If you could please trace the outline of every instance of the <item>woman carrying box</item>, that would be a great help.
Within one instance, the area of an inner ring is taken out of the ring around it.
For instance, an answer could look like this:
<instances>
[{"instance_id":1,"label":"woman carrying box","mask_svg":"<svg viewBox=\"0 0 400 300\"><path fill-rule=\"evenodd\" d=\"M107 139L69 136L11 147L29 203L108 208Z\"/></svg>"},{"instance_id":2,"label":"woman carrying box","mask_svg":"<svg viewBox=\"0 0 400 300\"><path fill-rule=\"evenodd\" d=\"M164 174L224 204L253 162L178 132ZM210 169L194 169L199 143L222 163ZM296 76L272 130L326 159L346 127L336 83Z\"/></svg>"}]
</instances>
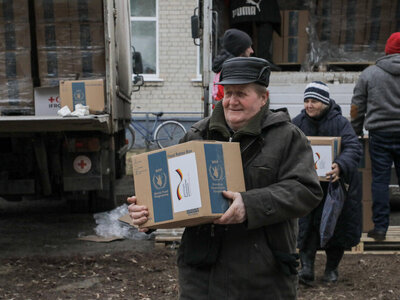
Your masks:
<instances>
[{"instance_id":1,"label":"woman carrying box","mask_svg":"<svg viewBox=\"0 0 400 300\"><path fill-rule=\"evenodd\" d=\"M315 81L307 85L304 94L304 108L300 114L293 119L293 123L299 127L307 136L334 136L341 137L341 151L332 164L332 170L325 175L334 182L340 179L349 186L342 210L337 222L333 236L324 248L327 258L323 281L335 283L338 279L338 266L343 256L345 249L353 247L359 243L362 230L361 199L362 195L361 184L357 167L361 158L362 149L357 137L348 120L342 116L341 108L329 96L329 87L321 81ZM329 183L321 181L321 186L324 192L324 200L309 214L299 220L299 230L298 243L301 265L299 277L301 283L307 284L314 280L314 264L316 252L320 247L320 230L321 218Z\"/></svg>"}]
</instances>

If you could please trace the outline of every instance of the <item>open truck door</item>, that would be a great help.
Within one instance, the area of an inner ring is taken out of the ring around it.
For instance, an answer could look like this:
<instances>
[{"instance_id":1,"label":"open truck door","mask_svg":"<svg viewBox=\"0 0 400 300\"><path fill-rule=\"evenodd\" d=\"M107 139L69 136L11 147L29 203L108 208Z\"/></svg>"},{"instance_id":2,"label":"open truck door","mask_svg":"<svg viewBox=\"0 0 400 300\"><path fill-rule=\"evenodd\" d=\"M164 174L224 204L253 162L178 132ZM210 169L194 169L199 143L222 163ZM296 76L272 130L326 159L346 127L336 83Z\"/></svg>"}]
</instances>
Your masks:
<instances>
[{"instance_id":1,"label":"open truck door","mask_svg":"<svg viewBox=\"0 0 400 300\"><path fill-rule=\"evenodd\" d=\"M214 53L213 48L214 41L213 40L213 0L199 0L199 6L194 10L194 14L191 19L192 29L192 35L195 45L199 46L200 48L202 75L202 81L204 104L204 117L208 116L210 113L211 104L212 100L211 96L213 80L213 74L211 70L213 54Z\"/></svg>"}]
</instances>

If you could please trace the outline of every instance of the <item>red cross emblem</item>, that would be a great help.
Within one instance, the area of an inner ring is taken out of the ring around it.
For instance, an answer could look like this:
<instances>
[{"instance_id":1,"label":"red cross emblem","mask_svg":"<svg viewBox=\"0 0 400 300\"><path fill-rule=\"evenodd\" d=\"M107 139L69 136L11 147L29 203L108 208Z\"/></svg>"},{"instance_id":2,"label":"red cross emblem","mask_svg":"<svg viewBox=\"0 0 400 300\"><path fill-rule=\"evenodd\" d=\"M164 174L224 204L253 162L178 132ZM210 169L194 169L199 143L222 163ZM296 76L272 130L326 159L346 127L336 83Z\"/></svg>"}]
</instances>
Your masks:
<instances>
[{"instance_id":1,"label":"red cross emblem","mask_svg":"<svg viewBox=\"0 0 400 300\"><path fill-rule=\"evenodd\" d=\"M89 157L85 155L80 155L76 157L73 163L74 170L78 173L83 174L84 174L90 171L92 164L92 163Z\"/></svg>"}]
</instances>

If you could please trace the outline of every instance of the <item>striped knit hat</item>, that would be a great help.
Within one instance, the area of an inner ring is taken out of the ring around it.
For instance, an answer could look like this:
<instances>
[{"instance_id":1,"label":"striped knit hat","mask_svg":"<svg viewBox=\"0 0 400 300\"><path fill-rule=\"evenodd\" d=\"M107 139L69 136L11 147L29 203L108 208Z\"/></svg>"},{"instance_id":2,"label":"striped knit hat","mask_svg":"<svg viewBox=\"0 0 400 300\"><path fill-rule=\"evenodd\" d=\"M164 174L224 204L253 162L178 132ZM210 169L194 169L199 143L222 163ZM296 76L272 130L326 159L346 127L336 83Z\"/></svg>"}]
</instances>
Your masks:
<instances>
[{"instance_id":1,"label":"striped knit hat","mask_svg":"<svg viewBox=\"0 0 400 300\"><path fill-rule=\"evenodd\" d=\"M320 81L315 81L308 84L304 92L304 100L311 98L319 101L327 105L329 105L330 101L329 90L328 86L324 83Z\"/></svg>"}]
</instances>

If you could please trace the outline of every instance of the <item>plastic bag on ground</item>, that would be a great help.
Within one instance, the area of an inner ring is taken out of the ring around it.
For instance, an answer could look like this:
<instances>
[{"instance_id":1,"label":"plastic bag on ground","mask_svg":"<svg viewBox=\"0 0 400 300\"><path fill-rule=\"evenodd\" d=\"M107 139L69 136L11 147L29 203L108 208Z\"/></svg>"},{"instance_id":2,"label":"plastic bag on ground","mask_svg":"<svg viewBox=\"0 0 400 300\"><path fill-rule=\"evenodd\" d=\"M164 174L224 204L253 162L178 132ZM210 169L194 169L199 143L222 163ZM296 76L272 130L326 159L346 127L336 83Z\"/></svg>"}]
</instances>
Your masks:
<instances>
[{"instance_id":1,"label":"plastic bag on ground","mask_svg":"<svg viewBox=\"0 0 400 300\"><path fill-rule=\"evenodd\" d=\"M121 216L128 214L128 205L124 204L110 211L106 212L98 213L94 214L94 218L96 222L97 226L95 227L95 231L98 236L107 237L111 237L113 236L118 237L122 237L126 239L141 240L148 239L152 236L150 234L146 234L138 231L137 228L133 227L118 220Z\"/></svg>"}]
</instances>

